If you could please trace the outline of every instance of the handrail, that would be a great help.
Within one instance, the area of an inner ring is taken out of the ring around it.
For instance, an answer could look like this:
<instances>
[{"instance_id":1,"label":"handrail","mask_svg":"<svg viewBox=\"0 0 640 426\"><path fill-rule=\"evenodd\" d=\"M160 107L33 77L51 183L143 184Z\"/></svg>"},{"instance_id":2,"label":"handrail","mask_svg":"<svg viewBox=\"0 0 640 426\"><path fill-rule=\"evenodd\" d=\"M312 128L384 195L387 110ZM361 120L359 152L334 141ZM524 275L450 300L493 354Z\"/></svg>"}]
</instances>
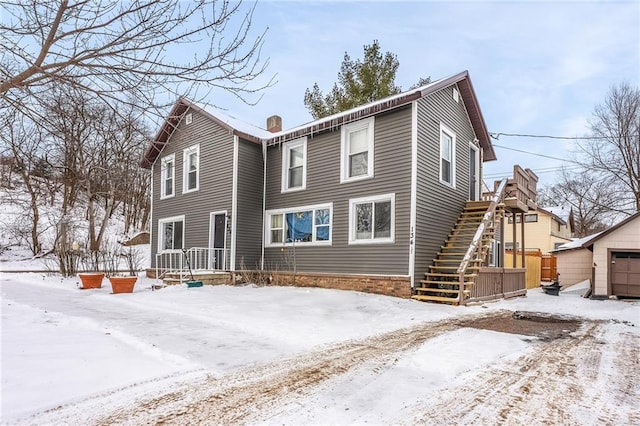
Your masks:
<instances>
[{"instance_id":1,"label":"handrail","mask_svg":"<svg viewBox=\"0 0 640 426\"><path fill-rule=\"evenodd\" d=\"M500 182L483 218L477 229L472 241L456 273L459 275L459 282L458 303L462 303L463 291L463 287L465 280L464 274L474 254L475 253L487 227L492 219L498 204L503 199L507 182L506 178Z\"/></svg>"},{"instance_id":2,"label":"handrail","mask_svg":"<svg viewBox=\"0 0 640 426\"><path fill-rule=\"evenodd\" d=\"M185 251L177 250L156 253L156 260L155 265L156 273L156 277L160 277L161 269L164 275L167 273L183 273L187 271L185 260L187 260L191 270L198 271L212 270L216 271L228 269L229 249L221 248L192 247Z\"/></svg>"}]
</instances>

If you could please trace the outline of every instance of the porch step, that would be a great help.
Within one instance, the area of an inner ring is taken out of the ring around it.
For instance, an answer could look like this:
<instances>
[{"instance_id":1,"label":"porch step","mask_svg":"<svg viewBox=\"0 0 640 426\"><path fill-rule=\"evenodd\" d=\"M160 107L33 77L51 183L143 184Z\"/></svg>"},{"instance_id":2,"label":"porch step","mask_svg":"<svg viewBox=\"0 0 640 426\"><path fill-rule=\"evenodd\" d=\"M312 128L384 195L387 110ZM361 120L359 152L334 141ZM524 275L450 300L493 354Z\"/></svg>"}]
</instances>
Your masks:
<instances>
[{"instance_id":1,"label":"porch step","mask_svg":"<svg viewBox=\"0 0 640 426\"><path fill-rule=\"evenodd\" d=\"M420 280L420 283L427 286L432 285L454 285L458 286L460 285L459 281L443 281L431 280L425 279L427 280ZM463 281L463 286L467 286L476 284L472 281L465 281L464 283ZM427 288L425 287L420 287L423 288ZM418 289L417 287L416 290Z\"/></svg>"},{"instance_id":2,"label":"porch step","mask_svg":"<svg viewBox=\"0 0 640 426\"><path fill-rule=\"evenodd\" d=\"M453 298L437 296L419 295L413 295L411 299L428 302L432 302L449 303L453 305L458 305L458 301L457 298Z\"/></svg>"},{"instance_id":3,"label":"porch step","mask_svg":"<svg viewBox=\"0 0 640 426\"><path fill-rule=\"evenodd\" d=\"M447 289L437 288L421 287L417 287L414 289L418 292L424 292L443 293L454 294L458 295L459 291L458 289Z\"/></svg>"}]
</instances>

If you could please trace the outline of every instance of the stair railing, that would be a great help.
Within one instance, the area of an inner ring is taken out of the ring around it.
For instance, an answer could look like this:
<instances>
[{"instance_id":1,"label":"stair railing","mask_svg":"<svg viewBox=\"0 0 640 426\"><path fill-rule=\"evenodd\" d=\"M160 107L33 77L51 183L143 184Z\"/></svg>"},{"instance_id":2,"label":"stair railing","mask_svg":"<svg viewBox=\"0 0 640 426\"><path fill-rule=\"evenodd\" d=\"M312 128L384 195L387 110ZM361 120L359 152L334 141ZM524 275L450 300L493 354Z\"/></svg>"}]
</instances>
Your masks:
<instances>
[{"instance_id":1,"label":"stair railing","mask_svg":"<svg viewBox=\"0 0 640 426\"><path fill-rule=\"evenodd\" d=\"M464 293L465 273L468 266L474 255L479 248L485 231L492 221L496 209L498 205L504 197L507 181L505 177L499 184L492 198L485 214L475 233L472 241L457 271L459 278L458 304L462 304Z\"/></svg>"}]
</instances>

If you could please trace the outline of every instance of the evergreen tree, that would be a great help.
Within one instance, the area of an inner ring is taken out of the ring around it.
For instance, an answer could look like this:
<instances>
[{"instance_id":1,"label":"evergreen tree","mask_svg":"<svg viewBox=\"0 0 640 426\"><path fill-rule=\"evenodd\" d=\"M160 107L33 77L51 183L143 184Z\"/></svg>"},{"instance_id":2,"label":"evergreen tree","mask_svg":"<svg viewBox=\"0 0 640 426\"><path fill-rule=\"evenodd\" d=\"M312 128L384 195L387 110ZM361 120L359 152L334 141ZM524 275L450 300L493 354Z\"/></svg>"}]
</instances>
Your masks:
<instances>
[{"instance_id":1,"label":"evergreen tree","mask_svg":"<svg viewBox=\"0 0 640 426\"><path fill-rule=\"evenodd\" d=\"M374 40L372 44L364 46L364 60L357 59L354 62L346 51L338 77L338 82L334 84L332 90L325 95L320 89L316 82L312 89L305 90L304 101L305 105L315 119L321 118L399 93L403 90L395 84L396 74L399 66L399 62L396 55L389 52L382 53L378 40ZM421 78L418 85L429 83L429 78Z\"/></svg>"}]
</instances>

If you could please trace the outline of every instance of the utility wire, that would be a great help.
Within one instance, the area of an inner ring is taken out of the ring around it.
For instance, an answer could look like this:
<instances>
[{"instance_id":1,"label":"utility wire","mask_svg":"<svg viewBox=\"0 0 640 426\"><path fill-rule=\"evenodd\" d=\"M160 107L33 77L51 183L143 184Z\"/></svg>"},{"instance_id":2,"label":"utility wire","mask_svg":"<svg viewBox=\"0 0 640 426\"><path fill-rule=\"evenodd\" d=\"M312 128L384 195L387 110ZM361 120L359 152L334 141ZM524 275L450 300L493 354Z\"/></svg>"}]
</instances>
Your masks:
<instances>
[{"instance_id":1,"label":"utility wire","mask_svg":"<svg viewBox=\"0 0 640 426\"><path fill-rule=\"evenodd\" d=\"M523 134L511 133L493 132L489 132L490 137L496 140L498 140L500 136L515 137L539 138L548 139L573 140L607 140L612 138L610 137L600 137L596 136L576 137L565 136L543 135ZM640 135L630 135L634 138L640 136Z\"/></svg>"},{"instance_id":2,"label":"utility wire","mask_svg":"<svg viewBox=\"0 0 640 426\"><path fill-rule=\"evenodd\" d=\"M568 162L581 165L580 164L580 163L576 161L564 159L564 158L555 157L542 154L535 153L523 150L508 147L496 144L493 144L494 147L498 147L500 148L518 152L531 155L536 156L567 162Z\"/></svg>"}]
</instances>

